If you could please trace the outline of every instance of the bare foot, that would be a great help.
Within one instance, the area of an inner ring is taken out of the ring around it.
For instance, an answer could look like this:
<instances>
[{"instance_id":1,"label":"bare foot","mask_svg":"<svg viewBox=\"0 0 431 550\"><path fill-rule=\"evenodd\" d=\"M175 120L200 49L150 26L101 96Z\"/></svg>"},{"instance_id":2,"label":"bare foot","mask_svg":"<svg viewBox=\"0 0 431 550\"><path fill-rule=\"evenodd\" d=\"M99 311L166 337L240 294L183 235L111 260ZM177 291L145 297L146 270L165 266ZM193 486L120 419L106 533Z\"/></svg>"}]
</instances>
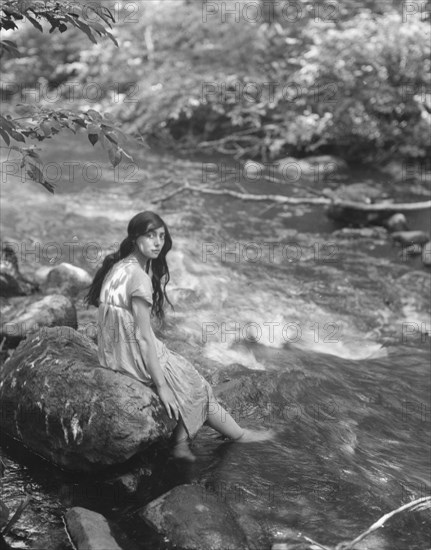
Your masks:
<instances>
[{"instance_id":1,"label":"bare foot","mask_svg":"<svg viewBox=\"0 0 431 550\"><path fill-rule=\"evenodd\" d=\"M238 438L231 441L242 443L255 442L259 442L268 440L273 439L275 435L275 431L271 429L267 429L255 430L243 428L243 434Z\"/></svg>"},{"instance_id":2,"label":"bare foot","mask_svg":"<svg viewBox=\"0 0 431 550\"><path fill-rule=\"evenodd\" d=\"M175 444L172 450L171 454L174 458L184 460L191 462L196 461L196 458L191 451L189 447L189 443L185 440L184 440Z\"/></svg>"}]
</instances>

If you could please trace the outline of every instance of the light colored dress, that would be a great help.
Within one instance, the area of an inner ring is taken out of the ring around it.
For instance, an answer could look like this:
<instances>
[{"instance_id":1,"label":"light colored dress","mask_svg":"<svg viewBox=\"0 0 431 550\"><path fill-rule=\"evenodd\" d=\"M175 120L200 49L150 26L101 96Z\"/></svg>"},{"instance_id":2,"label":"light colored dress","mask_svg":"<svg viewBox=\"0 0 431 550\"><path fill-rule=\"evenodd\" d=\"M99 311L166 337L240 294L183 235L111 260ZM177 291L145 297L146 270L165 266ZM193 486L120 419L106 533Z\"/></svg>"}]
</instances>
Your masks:
<instances>
[{"instance_id":1,"label":"light colored dress","mask_svg":"<svg viewBox=\"0 0 431 550\"><path fill-rule=\"evenodd\" d=\"M100 294L100 302L98 312L98 358L101 365L123 373L141 381L155 390L154 384L144 362L134 328L135 324L131 306L132 296L141 296L152 306L153 288L151 278L136 260L132 262L129 257L115 263L105 277ZM172 391L189 437L193 437L208 417L208 411L210 402L217 407L211 386L197 371L189 361L175 352L168 349L164 343L157 339L150 326L154 338L157 356L167 384Z\"/></svg>"}]
</instances>

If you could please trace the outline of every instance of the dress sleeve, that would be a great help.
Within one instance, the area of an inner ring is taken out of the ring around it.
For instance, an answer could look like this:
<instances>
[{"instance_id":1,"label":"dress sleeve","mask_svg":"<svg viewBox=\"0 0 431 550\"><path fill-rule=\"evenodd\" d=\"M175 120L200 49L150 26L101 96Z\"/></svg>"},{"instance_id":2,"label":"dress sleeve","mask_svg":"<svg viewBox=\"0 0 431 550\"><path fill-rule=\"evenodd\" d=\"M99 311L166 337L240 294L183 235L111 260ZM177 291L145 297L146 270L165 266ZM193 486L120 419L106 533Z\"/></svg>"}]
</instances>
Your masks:
<instances>
[{"instance_id":1,"label":"dress sleeve","mask_svg":"<svg viewBox=\"0 0 431 550\"><path fill-rule=\"evenodd\" d=\"M144 298L149 304L151 307L153 304L152 296L153 292L152 283L150 277L146 273L142 271L142 273L134 273L131 278L130 283L130 297L137 296Z\"/></svg>"}]
</instances>

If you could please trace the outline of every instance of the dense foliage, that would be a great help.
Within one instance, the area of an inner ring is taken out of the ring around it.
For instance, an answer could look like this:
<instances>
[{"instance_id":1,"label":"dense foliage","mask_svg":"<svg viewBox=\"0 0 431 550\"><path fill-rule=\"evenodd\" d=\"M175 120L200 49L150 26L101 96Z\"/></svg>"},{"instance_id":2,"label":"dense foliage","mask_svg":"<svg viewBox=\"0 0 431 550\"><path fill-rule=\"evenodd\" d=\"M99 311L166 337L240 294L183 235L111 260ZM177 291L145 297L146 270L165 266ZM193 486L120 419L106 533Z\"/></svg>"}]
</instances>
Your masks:
<instances>
[{"instance_id":1,"label":"dense foliage","mask_svg":"<svg viewBox=\"0 0 431 550\"><path fill-rule=\"evenodd\" d=\"M10 94L17 82L25 82L27 86L44 85L47 90L57 89L56 101L110 111L131 132L191 150L218 151L246 158L273 159L293 154L299 156L312 152L332 152L351 160L376 160L396 155L419 158L429 154L430 94L430 72L429 19L421 4L368 0L360 4L351 0L343 2L273 2L262 0L260 12L257 1L221 2L174 0L147 2L116 2L114 35L120 47L108 41L85 45L77 39L77 31L70 31L68 43L59 42L58 34L49 38L49 49L46 36L28 27L19 32L17 43L23 54L18 63L12 60L6 64ZM222 13L226 4L233 14Z\"/></svg>"}]
</instances>

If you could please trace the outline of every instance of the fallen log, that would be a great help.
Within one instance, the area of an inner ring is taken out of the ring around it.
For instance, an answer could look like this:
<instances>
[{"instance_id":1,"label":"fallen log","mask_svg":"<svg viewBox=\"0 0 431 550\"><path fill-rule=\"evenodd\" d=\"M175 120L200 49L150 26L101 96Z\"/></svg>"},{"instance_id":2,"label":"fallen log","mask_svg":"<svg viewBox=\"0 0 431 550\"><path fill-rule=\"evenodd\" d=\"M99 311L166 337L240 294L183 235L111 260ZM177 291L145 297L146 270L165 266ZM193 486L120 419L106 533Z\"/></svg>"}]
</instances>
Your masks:
<instances>
[{"instance_id":1,"label":"fallen log","mask_svg":"<svg viewBox=\"0 0 431 550\"><path fill-rule=\"evenodd\" d=\"M431 208L431 200L427 201L407 203L393 203L389 202L373 203L365 203L333 199L326 197L289 197L277 194L264 194L242 193L237 191L226 189L218 189L192 186L187 181L185 184L168 194L164 196L154 200L154 202L163 202L184 191L197 192L205 194L222 195L226 195L243 200L260 201L271 201L280 204L306 204L325 205L342 209L351 209L366 212L391 213L407 211L423 210Z\"/></svg>"}]
</instances>

